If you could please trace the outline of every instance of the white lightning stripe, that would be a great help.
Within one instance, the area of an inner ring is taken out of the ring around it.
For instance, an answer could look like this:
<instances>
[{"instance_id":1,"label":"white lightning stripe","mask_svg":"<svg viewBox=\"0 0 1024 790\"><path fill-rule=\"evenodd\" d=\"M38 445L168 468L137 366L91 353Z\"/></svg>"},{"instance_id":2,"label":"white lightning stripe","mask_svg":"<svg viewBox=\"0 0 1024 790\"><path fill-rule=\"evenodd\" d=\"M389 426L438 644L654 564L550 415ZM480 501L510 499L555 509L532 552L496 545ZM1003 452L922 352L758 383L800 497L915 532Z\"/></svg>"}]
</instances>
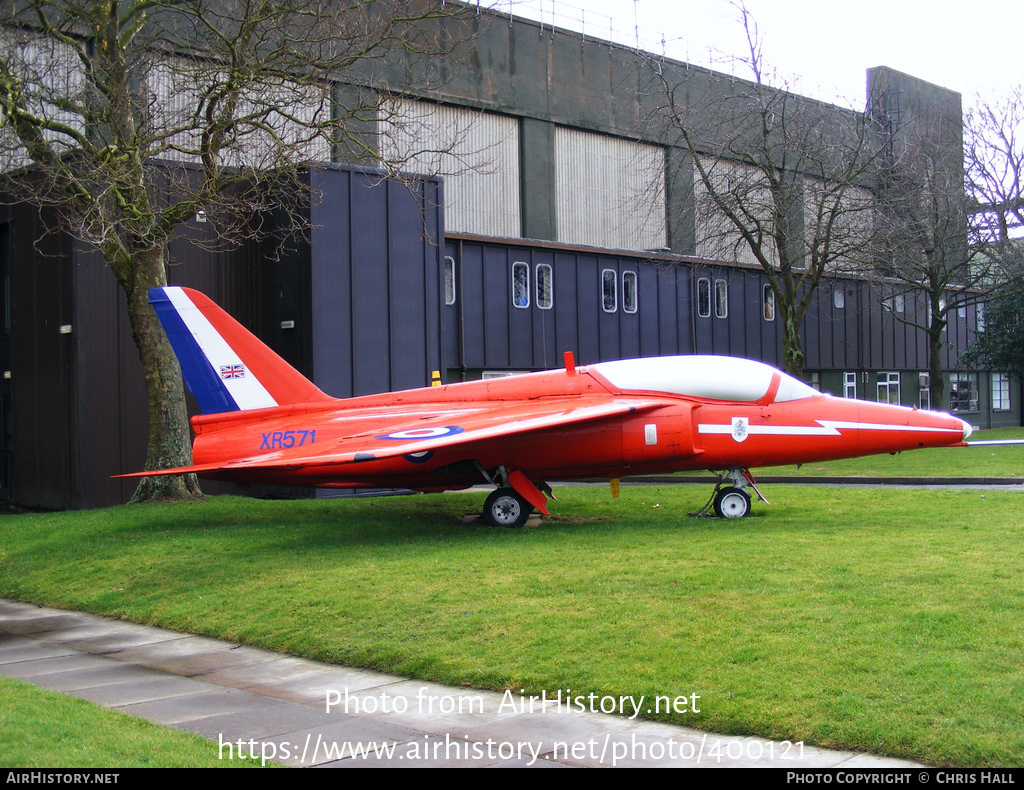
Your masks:
<instances>
[{"instance_id":1,"label":"white lightning stripe","mask_svg":"<svg viewBox=\"0 0 1024 790\"><path fill-rule=\"evenodd\" d=\"M221 366L243 365L241 358L223 338L206 317L179 287L166 287L165 291L182 321L193 336L197 344L218 377ZM250 370L245 366L244 377L221 379L221 383L228 391L240 409L245 410L273 407L279 405Z\"/></svg>"},{"instance_id":2,"label":"white lightning stripe","mask_svg":"<svg viewBox=\"0 0 1024 790\"><path fill-rule=\"evenodd\" d=\"M932 427L853 422L817 420L818 426L757 425L747 425L747 435L814 436L839 436L842 429L851 430L886 431L915 431L959 434L963 431L958 428ZM734 427L730 424L699 424L698 429L700 434L716 434L731 435Z\"/></svg>"}]
</instances>

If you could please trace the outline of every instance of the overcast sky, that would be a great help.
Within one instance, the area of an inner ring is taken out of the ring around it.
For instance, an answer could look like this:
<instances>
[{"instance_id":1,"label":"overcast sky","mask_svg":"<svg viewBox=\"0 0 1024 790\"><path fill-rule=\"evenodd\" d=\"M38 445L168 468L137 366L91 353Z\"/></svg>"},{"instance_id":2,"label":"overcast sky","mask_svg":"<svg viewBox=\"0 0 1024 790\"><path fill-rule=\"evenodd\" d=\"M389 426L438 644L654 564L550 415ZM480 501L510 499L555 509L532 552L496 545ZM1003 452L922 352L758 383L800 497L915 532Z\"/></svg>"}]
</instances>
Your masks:
<instances>
[{"instance_id":1,"label":"overcast sky","mask_svg":"<svg viewBox=\"0 0 1024 790\"><path fill-rule=\"evenodd\" d=\"M944 0L863 0L831 4L820 0L747 0L747 7L760 29L765 67L773 69L800 93L851 106L863 107L867 67L884 65L962 93L965 106L979 93L991 99L1007 94L1011 88L1024 82L1024 63L1018 43L1024 29L1024 4L1019 0L977 0L967 3ZM489 5L561 27L584 31L589 35L635 46L661 53L663 36L667 56L743 76L750 75L731 59L748 54L738 11L726 0L506 0L495 0Z\"/></svg>"}]
</instances>

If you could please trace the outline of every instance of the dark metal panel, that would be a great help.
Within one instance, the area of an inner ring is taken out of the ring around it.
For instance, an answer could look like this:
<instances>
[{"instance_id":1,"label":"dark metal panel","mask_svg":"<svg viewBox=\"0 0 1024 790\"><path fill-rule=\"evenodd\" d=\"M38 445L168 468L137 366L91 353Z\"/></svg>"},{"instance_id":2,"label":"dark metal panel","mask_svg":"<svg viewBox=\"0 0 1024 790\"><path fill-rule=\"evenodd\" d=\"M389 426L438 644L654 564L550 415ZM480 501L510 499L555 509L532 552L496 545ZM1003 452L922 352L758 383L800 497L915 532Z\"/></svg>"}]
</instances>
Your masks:
<instances>
[{"instance_id":1,"label":"dark metal panel","mask_svg":"<svg viewBox=\"0 0 1024 790\"><path fill-rule=\"evenodd\" d=\"M456 379L449 379L446 371L462 368L462 359L460 353L460 313L464 308L466 303L463 284L464 264L461 253L464 243L460 241L448 241L444 244L442 259L440 263L441 269L438 276L441 287L439 326L441 349L441 358L438 364L442 374L442 378L445 383ZM443 285L444 281L444 258L451 258L454 264L455 304L445 304Z\"/></svg>"},{"instance_id":2,"label":"dark metal panel","mask_svg":"<svg viewBox=\"0 0 1024 790\"><path fill-rule=\"evenodd\" d=\"M659 356L663 354L660 333L662 322L660 293L661 279L659 268L654 261L639 263L637 268L638 308L637 312L639 344L638 356Z\"/></svg>"},{"instance_id":3,"label":"dark metal panel","mask_svg":"<svg viewBox=\"0 0 1024 790\"><path fill-rule=\"evenodd\" d=\"M660 269L659 315L661 322L659 333L662 340L662 354L687 354L695 352L695 318L691 272L693 268L675 265L670 268L664 267Z\"/></svg>"},{"instance_id":4,"label":"dark metal panel","mask_svg":"<svg viewBox=\"0 0 1024 790\"><path fill-rule=\"evenodd\" d=\"M436 249L428 265L423 221L419 206L421 195L402 185L386 181L388 195L387 214L389 303L390 323L390 390L397 390L430 385L429 349L436 345L436 332L432 337L427 331L427 302L430 294L436 295Z\"/></svg>"},{"instance_id":5,"label":"dark metal panel","mask_svg":"<svg viewBox=\"0 0 1024 790\"><path fill-rule=\"evenodd\" d=\"M843 321L844 343L843 347L845 359L842 364L843 370L858 370L865 367L865 361L864 350L862 346L864 320L858 310L843 309L842 313ZM848 288L844 290L852 290Z\"/></svg>"},{"instance_id":6,"label":"dark metal panel","mask_svg":"<svg viewBox=\"0 0 1024 790\"><path fill-rule=\"evenodd\" d=\"M813 370L832 367L831 353L829 353L834 328L831 322L824 316L822 296L828 283L823 283L816 289L806 315L803 334L806 368ZM776 310L775 324L780 323L781 319Z\"/></svg>"},{"instance_id":7,"label":"dark metal panel","mask_svg":"<svg viewBox=\"0 0 1024 790\"><path fill-rule=\"evenodd\" d=\"M714 271L709 267L700 267L692 270L691 278L687 289L687 297L692 307L694 334L694 354L714 354L714 339L713 324L715 320L713 305ZM707 317L699 314L700 301L697 294L702 278L708 280L711 291L711 309Z\"/></svg>"},{"instance_id":8,"label":"dark metal panel","mask_svg":"<svg viewBox=\"0 0 1024 790\"><path fill-rule=\"evenodd\" d=\"M767 334L770 324L764 320L760 283L762 279L757 272L743 271L734 280L739 287L740 313L738 322L734 317L730 322L738 331L739 338L734 338L731 347L737 349L733 354L757 360L770 361L772 355Z\"/></svg>"},{"instance_id":9,"label":"dark metal panel","mask_svg":"<svg viewBox=\"0 0 1024 790\"><path fill-rule=\"evenodd\" d=\"M12 403L12 387L10 378L11 364L11 318L10 314L11 254L10 241L11 229L9 216L0 208L0 502L10 502L13 498L13 433L14 425Z\"/></svg>"},{"instance_id":10,"label":"dark metal panel","mask_svg":"<svg viewBox=\"0 0 1024 790\"><path fill-rule=\"evenodd\" d=\"M388 266L389 244L385 234L356 232L351 235L351 250L352 270L351 281L353 396L387 391L390 386L388 358L389 354L389 332L391 320L389 305L389 271ZM379 228L387 210L387 190L382 187L359 190L358 199L353 198L351 206L352 228L367 229Z\"/></svg>"},{"instance_id":11,"label":"dark metal panel","mask_svg":"<svg viewBox=\"0 0 1024 790\"><path fill-rule=\"evenodd\" d=\"M539 286L537 274L538 266L545 264L551 267L553 289L558 275L554 263L555 256L549 250L535 250L532 254L531 270L533 275L534 295L534 305L532 311L532 337L533 343L531 367L535 369L550 369L560 367L563 363L563 352L570 349L562 349L558 344L556 324L556 312L561 306L556 299L556 293L552 292L551 308L541 309L538 298Z\"/></svg>"},{"instance_id":12,"label":"dark metal panel","mask_svg":"<svg viewBox=\"0 0 1024 790\"><path fill-rule=\"evenodd\" d=\"M873 321L874 331L877 335L880 342L880 353L881 367L888 369L898 369L894 347L895 335L893 324L893 319L888 310L878 303L877 298L872 300L871 308Z\"/></svg>"},{"instance_id":13,"label":"dark metal panel","mask_svg":"<svg viewBox=\"0 0 1024 790\"><path fill-rule=\"evenodd\" d=\"M964 367L959 360L960 350L966 348L969 342L969 335L968 328L971 308L964 306L962 316L960 307L954 307L947 312L946 342L943 347L942 356L943 367L953 369Z\"/></svg>"},{"instance_id":14,"label":"dark metal panel","mask_svg":"<svg viewBox=\"0 0 1024 790\"><path fill-rule=\"evenodd\" d=\"M462 243L460 256L462 293L460 306L464 313L463 330L466 366L472 368L484 368L487 356L485 344L486 340L484 330L484 297L485 289L484 266L484 245L468 243Z\"/></svg>"},{"instance_id":15,"label":"dark metal panel","mask_svg":"<svg viewBox=\"0 0 1024 790\"><path fill-rule=\"evenodd\" d=\"M860 313L867 317L867 332L866 337L868 342L869 354L867 367L873 370L888 369L892 367L892 361L886 362L887 352L885 333L882 328L882 308L876 299L868 298L859 309Z\"/></svg>"},{"instance_id":16,"label":"dark metal panel","mask_svg":"<svg viewBox=\"0 0 1024 790\"><path fill-rule=\"evenodd\" d=\"M441 311L444 305L442 255L444 247L444 204L443 183L442 179L432 179L419 182L421 192L416 210L423 218L424 233L421 240L421 245L426 283L424 298L426 312L427 370L431 372L437 370L443 372L443 354L441 334Z\"/></svg>"},{"instance_id":17,"label":"dark metal panel","mask_svg":"<svg viewBox=\"0 0 1024 790\"><path fill-rule=\"evenodd\" d=\"M922 330L918 330L917 334L917 352L918 366L923 370L927 370L930 363L930 341L927 332ZM919 306L918 321L922 326L926 326L930 323L928 319L929 309L926 299L921 299Z\"/></svg>"},{"instance_id":18,"label":"dark metal panel","mask_svg":"<svg viewBox=\"0 0 1024 790\"><path fill-rule=\"evenodd\" d=\"M625 299L623 273L629 271L637 273L637 288L641 285L639 273L640 269L649 266L649 262L620 258L618 262L618 309L617 313L619 321L619 352L622 358L628 359L641 356L641 329L643 318L638 300L637 312L629 313L624 310L624 297ZM639 292L637 296L639 301Z\"/></svg>"},{"instance_id":19,"label":"dark metal panel","mask_svg":"<svg viewBox=\"0 0 1024 790\"><path fill-rule=\"evenodd\" d=\"M579 341L579 357L577 361L581 364L589 364L603 360L600 339L600 326L602 311L600 301L600 285L596 259L591 255L577 254L576 260L577 318L577 330Z\"/></svg>"},{"instance_id":20,"label":"dark metal panel","mask_svg":"<svg viewBox=\"0 0 1024 790\"><path fill-rule=\"evenodd\" d=\"M912 367L912 356L908 347L908 328L904 320L905 314L901 315L895 312L895 302L890 306L888 319L892 327L892 346L894 357L894 366L898 369L907 369Z\"/></svg>"},{"instance_id":21,"label":"dark metal panel","mask_svg":"<svg viewBox=\"0 0 1024 790\"><path fill-rule=\"evenodd\" d=\"M279 261L279 268L294 278L290 283L274 283L271 300L282 299L302 281L303 260L308 256L310 270L306 294L295 294L288 307L275 316L278 332L304 341L307 326L311 345L312 379L322 390L336 397L349 397L355 394L354 371L354 355L360 353L353 342L353 269L352 250L357 242L352 238L352 204L361 202L363 189L362 175L343 169L317 168L311 172L310 239L308 247ZM281 328L281 322L297 321L296 329ZM307 314L302 306L306 300L311 304Z\"/></svg>"},{"instance_id":22,"label":"dark metal panel","mask_svg":"<svg viewBox=\"0 0 1024 790\"><path fill-rule=\"evenodd\" d=\"M71 297L71 268L68 263L69 243L66 236L48 230L42 214L21 206L13 208L9 240L11 255L11 358L13 431L12 442L16 501L27 506L50 508L71 507L74 476L71 412L72 406L70 367L73 352L73 335L61 333L61 326L73 324Z\"/></svg>"},{"instance_id":23,"label":"dark metal panel","mask_svg":"<svg viewBox=\"0 0 1024 790\"><path fill-rule=\"evenodd\" d=\"M92 250L80 249L74 253L75 314L73 327L75 342L74 385L76 396L76 416L74 434L80 474L74 485L74 507L92 507L116 504L128 500L137 485L137 481L111 480L111 475L141 469L144 463L148 430L142 366L130 331L123 293L98 253Z\"/></svg>"},{"instance_id":24,"label":"dark metal panel","mask_svg":"<svg viewBox=\"0 0 1024 790\"><path fill-rule=\"evenodd\" d=\"M566 351L572 351L577 362L580 358L580 349L578 329L578 299L577 262L575 253L556 253L554 257L554 307L556 332L555 336L560 355ZM556 364L561 364L560 358Z\"/></svg>"},{"instance_id":25,"label":"dark metal panel","mask_svg":"<svg viewBox=\"0 0 1024 790\"><path fill-rule=\"evenodd\" d=\"M482 257L483 289L481 294L484 307L483 317L484 359L481 367L492 368L506 368L511 365L509 349L511 330L511 273L513 252L505 248L487 245L483 248Z\"/></svg>"}]
</instances>

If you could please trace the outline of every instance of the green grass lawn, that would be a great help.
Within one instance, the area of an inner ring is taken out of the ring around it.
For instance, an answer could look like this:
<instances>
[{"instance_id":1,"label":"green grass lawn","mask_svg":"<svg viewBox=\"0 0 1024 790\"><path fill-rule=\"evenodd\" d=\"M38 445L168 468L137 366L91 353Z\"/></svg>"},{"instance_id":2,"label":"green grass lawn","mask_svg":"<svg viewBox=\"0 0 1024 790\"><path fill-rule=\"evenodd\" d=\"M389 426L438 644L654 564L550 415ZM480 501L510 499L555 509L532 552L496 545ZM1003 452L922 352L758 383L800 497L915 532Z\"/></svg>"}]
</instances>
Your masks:
<instances>
[{"instance_id":1,"label":"green grass lawn","mask_svg":"<svg viewBox=\"0 0 1024 790\"><path fill-rule=\"evenodd\" d=\"M458 494L355 500L273 502L218 497L199 504L126 507L90 512L9 516L0 519L0 595L216 636L313 658L478 688L622 695L700 695L700 711L662 719L724 733L744 733L915 758L937 765L1024 765L1024 614L1022 493L1013 491L869 489L769 486L770 507L755 505L755 516L739 521L687 518L710 494L703 486L637 487L613 501L605 488L562 488L551 519L538 528L503 530L459 523L460 515L479 508L483 495Z\"/></svg>"},{"instance_id":2,"label":"green grass lawn","mask_svg":"<svg viewBox=\"0 0 1024 790\"><path fill-rule=\"evenodd\" d=\"M105 709L95 704L0 676L0 763L7 768L43 768L216 767L257 767L259 761L219 760L217 750L204 738Z\"/></svg>"}]
</instances>

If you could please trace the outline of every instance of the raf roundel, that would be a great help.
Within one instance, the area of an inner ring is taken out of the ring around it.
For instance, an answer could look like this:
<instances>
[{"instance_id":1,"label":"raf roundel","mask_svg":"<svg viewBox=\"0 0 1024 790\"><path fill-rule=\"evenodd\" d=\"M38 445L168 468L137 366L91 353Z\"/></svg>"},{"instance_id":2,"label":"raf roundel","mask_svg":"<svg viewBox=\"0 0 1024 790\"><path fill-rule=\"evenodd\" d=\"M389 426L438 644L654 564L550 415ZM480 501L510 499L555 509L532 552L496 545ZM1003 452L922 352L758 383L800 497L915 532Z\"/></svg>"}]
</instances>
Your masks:
<instances>
[{"instance_id":1,"label":"raf roundel","mask_svg":"<svg viewBox=\"0 0 1024 790\"><path fill-rule=\"evenodd\" d=\"M439 438L462 433L464 429L458 426L436 426L436 427L412 429L377 436L377 439L403 441L411 441L415 440Z\"/></svg>"}]
</instances>

